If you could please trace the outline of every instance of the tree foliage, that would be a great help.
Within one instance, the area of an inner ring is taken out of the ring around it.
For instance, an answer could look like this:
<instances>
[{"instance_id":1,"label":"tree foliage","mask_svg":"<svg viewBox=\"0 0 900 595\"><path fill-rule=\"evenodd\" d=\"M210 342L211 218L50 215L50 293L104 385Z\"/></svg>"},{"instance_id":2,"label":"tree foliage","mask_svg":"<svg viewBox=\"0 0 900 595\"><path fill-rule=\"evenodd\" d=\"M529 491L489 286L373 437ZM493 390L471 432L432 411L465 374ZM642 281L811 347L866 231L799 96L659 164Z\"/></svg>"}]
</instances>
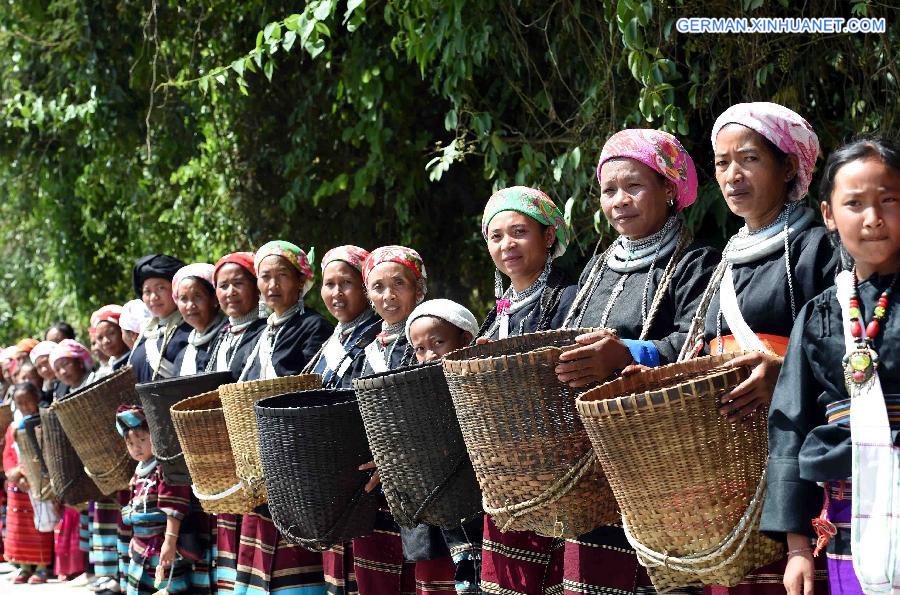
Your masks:
<instances>
[{"instance_id":1,"label":"tree foliage","mask_svg":"<svg viewBox=\"0 0 900 595\"><path fill-rule=\"evenodd\" d=\"M563 205L578 239L566 263L575 270L608 231L597 209L594 165L603 141L624 126L660 126L681 136L700 169L701 198L686 214L692 227L705 237L722 239L735 228L711 178L709 130L717 114L736 101L773 100L798 110L816 127L826 152L857 132L880 131L896 134L898 119L898 18L887 2L835 0L792 6L785 0L702 1L581 0L311 0L299 8L291 2L161 0L17 0L0 7L0 222L4 258L0 264L0 339L8 342L64 317L81 325L96 306L129 298L130 263L143 253L164 250L188 260L211 261L227 251L252 248L277 235L322 251L343 242L369 247L401 241L420 249L429 268L432 295L452 296L480 309L486 304L493 275L477 223L491 189L514 183L540 186ZM746 35L687 35L676 32L674 21L681 16L887 17L886 34Z\"/></svg>"}]
</instances>

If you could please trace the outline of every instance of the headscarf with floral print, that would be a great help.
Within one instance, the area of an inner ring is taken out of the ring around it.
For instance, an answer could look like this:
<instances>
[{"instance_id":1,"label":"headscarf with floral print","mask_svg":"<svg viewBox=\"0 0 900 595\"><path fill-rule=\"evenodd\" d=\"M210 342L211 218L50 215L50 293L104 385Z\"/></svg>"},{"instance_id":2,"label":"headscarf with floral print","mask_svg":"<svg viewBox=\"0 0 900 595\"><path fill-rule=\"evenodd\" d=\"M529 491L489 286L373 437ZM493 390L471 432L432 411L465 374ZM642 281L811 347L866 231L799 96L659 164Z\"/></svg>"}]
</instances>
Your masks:
<instances>
[{"instance_id":1,"label":"headscarf with floral print","mask_svg":"<svg viewBox=\"0 0 900 595\"><path fill-rule=\"evenodd\" d=\"M633 159L649 167L674 184L676 189L675 206L678 212L695 202L697 194L698 184L697 174L693 160L676 137L667 132L651 129L626 129L618 132L609 138L602 149L597 168L597 178L600 182L602 166L609 160L619 158L628 158Z\"/></svg>"},{"instance_id":2,"label":"headscarf with floral print","mask_svg":"<svg viewBox=\"0 0 900 595\"><path fill-rule=\"evenodd\" d=\"M380 247L372 251L365 261L362 269L362 273L365 284L369 275L375 267L383 263L392 262L400 264L412 271L417 282L421 282L421 286L423 290L423 295L427 292L426 283L427 277L427 273L422 259L418 252L413 249L402 246L394 245Z\"/></svg>"},{"instance_id":3,"label":"headscarf with floral print","mask_svg":"<svg viewBox=\"0 0 900 595\"><path fill-rule=\"evenodd\" d=\"M537 189L523 186L513 186L495 192L489 199L485 207L482 219L482 234L486 241L488 237L488 227L494 216L503 211L514 211L519 212L535 220L544 225L554 228L557 240L554 246L553 258L556 258L564 254L571 238L570 231L564 220L563 214L553 201L543 192Z\"/></svg>"},{"instance_id":4,"label":"headscarf with floral print","mask_svg":"<svg viewBox=\"0 0 900 595\"><path fill-rule=\"evenodd\" d=\"M344 245L329 250L324 256L321 262L322 271L331 263L337 261L345 262L362 273L363 266L370 253L364 249L353 245Z\"/></svg>"},{"instance_id":5,"label":"headscarf with floral print","mask_svg":"<svg viewBox=\"0 0 900 595\"><path fill-rule=\"evenodd\" d=\"M310 257L308 257L306 252L293 243L281 240L275 240L265 244L257 250L254 259L254 267L257 277L259 273L259 266L264 259L270 256L278 256L285 259L300 272L304 279L303 286L301 293L301 299L311 289L314 283L314 275L311 262L314 252L310 250Z\"/></svg>"}]
</instances>

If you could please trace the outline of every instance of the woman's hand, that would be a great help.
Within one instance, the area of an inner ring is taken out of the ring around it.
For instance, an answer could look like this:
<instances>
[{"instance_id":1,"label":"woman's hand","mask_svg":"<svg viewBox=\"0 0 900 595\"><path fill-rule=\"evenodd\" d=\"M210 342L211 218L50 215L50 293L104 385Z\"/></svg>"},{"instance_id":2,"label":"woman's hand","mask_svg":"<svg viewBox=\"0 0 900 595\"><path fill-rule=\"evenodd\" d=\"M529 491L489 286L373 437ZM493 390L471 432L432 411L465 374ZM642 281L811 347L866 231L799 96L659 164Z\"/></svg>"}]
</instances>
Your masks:
<instances>
[{"instance_id":1,"label":"woman's hand","mask_svg":"<svg viewBox=\"0 0 900 595\"><path fill-rule=\"evenodd\" d=\"M29 491L29 484L25 476L23 475L16 481L17 488L21 491L25 492Z\"/></svg>"},{"instance_id":2,"label":"woman's hand","mask_svg":"<svg viewBox=\"0 0 900 595\"><path fill-rule=\"evenodd\" d=\"M728 393L722 396L720 411L732 423L745 419L762 407L768 404L771 400L783 361L781 357L760 352L754 352L737 357L729 362L728 367L735 367L747 365L754 367L748 378Z\"/></svg>"},{"instance_id":3,"label":"woman's hand","mask_svg":"<svg viewBox=\"0 0 900 595\"><path fill-rule=\"evenodd\" d=\"M160 559L159 566L168 570L175 561L177 553L177 536L166 535L160 551Z\"/></svg>"},{"instance_id":4,"label":"woman's hand","mask_svg":"<svg viewBox=\"0 0 900 595\"><path fill-rule=\"evenodd\" d=\"M787 595L814 595L814 577L815 573L814 560L809 538L799 534L788 534L788 551L797 552L789 556L786 565L783 581Z\"/></svg>"},{"instance_id":5,"label":"woman's hand","mask_svg":"<svg viewBox=\"0 0 900 595\"><path fill-rule=\"evenodd\" d=\"M364 489L368 493L372 492L377 487L380 485L380 475L374 462L370 462L360 466L358 469L361 471L366 471L375 470L369 480L366 484Z\"/></svg>"},{"instance_id":6,"label":"woman's hand","mask_svg":"<svg viewBox=\"0 0 900 595\"><path fill-rule=\"evenodd\" d=\"M618 370L622 370L634 362L631 353L612 330L600 329L575 337L578 346L562 353L555 371L559 381L573 388L581 387L606 380Z\"/></svg>"}]
</instances>

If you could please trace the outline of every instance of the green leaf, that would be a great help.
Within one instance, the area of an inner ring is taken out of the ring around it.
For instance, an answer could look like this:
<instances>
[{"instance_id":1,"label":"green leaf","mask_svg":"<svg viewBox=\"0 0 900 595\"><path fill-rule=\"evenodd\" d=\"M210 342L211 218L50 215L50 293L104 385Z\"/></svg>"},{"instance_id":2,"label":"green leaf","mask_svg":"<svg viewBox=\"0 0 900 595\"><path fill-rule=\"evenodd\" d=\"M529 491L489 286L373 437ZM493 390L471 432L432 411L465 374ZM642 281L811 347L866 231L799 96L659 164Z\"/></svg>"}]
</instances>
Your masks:
<instances>
[{"instance_id":1,"label":"green leaf","mask_svg":"<svg viewBox=\"0 0 900 595\"><path fill-rule=\"evenodd\" d=\"M581 151L580 147L576 147L572 149L571 153L572 159L572 168L577 171L580 165Z\"/></svg>"},{"instance_id":2,"label":"green leaf","mask_svg":"<svg viewBox=\"0 0 900 595\"><path fill-rule=\"evenodd\" d=\"M290 31L294 32L298 31L300 27L301 15L296 13L290 15L284 20L284 24L286 28Z\"/></svg>"},{"instance_id":3,"label":"green leaf","mask_svg":"<svg viewBox=\"0 0 900 595\"><path fill-rule=\"evenodd\" d=\"M312 58L316 58L325 48L325 43L324 39L318 38L312 43L305 46L305 48Z\"/></svg>"},{"instance_id":4,"label":"green leaf","mask_svg":"<svg viewBox=\"0 0 900 595\"><path fill-rule=\"evenodd\" d=\"M201 90L204 94L208 92L209 86L209 76L203 76L198 80L198 84Z\"/></svg>"},{"instance_id":5,"label":"green leaf","mask_svg":"<svg viewBox=\"0 0 900 595\"><path fill-rule=\"evenodd\" d=\"M503 155L507 149L507 145L497 133L493 133L491 136L491 143L495 152L499 155Z\"/></svg>"},{"instance_id":6,"label":"green leaf","mask_svg":"<svg viewBox=\"0 0 900 595\"><path fill-rule=\"evenodd\" d=\"M287 52L289 52L296 41L297 35L294 31L288 31L285 35L282 44L283 49Z\"/></svg>"},{"instance_id":7,"label":"green leaf","mask_svg":"<svg viewBox=\"0 0 900 595\"><path fill-rule=\"evenodd\" d=\"M321 21L326 19L331 16L334 5L333 0L322 0L313 10L313 17L317 20Z\"/></svg>"},{"instance_id":8,"label":"green leaf","mask_svg":"<svg viewBox=\"0 0 900 595\"><path fill-rule=\"evenodd\" d=\"M244 68L244 63L243 59L238 59L231 63L230 67L233 71L237 73L238 76L243 76Z\"/></svg>"},{"instance_id":9,"label":"green leaf","mask_svg":"<svg viewBox=\"0 0 900 595\"><path fill-rule=\"evenodd\" d=\"M321 34L327 37L331 37L331 33L329 27L323 22L320 21L315 23L315 30Z\"/></svg>"},{"instance_id":10,"label":"green leaf","mask_svg":"<svg viewBox=\"0 0 900 595\"><path fill-rule=\"evenodd\" d=\"M272 78L274 69L274 61L270 60L266 62L263 70L266 77L270 82Z\"/></svg>"},{"instance_id":11,"label":"green leaf","mask_svg":"<svg viewBox=\"0 0 900 595\"><path fill-rule=\"evenodd\" d=\"M277 40L281 40L281 26L277 21L267 24L263 32L265 41Z\"/></svg>"},{"instance_id":12,"label":"green leaf","mask_svg":"<svg viewBox=\"0 0 900 595\"><path fill-rule=\"evenodd\" d=\"M347 4L347 8L344 15L343 23L346 24L357 8L361 7L365 10L365 0L348 0Z\"/></svg>"},{"instance_id":13,"label":"green leaf","mask_svg":"<svg viewBox=\"0 0 900 595\"><path fill-rule=\"evenodd\" d=\"M449 131L456 129L458 122L458 118L456 109L451 109L446 113L444 123L445 129Z\"/></svg>"}]
</instances>

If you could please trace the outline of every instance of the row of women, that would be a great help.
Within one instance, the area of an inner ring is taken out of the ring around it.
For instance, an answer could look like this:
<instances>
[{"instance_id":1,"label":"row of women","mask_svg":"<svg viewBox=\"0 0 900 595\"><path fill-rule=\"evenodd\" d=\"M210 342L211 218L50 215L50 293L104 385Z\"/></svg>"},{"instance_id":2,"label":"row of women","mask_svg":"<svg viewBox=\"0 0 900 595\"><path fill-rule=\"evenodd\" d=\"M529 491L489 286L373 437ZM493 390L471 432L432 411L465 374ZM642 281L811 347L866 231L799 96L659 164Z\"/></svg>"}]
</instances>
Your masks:
<instances>
[{"instance_id":1,"label":"row of women","mask_svg":"<svg viewBox=\"0 0 900 595\"><path fill-rule=\"evenodd\" d=\"M499 190L486 202L481 230L494 265L497 303L478 329L470 312L447 300L426 300L427 278L424 261L413 248L386 245L370 252L350 244L331 249L321 261L321 295L337 326L303 304L316 279L313 266L303 249L286 241L270 241L254 253L229 253L214 264L190 264L159 254L140 259L133 268L134 289L152 315L127 357L121 352L113 366L132 364L140 382L203 371L230 371L240 382L316 371L326 387L348 387L355 378L437 358L473 340L480 342L551 329L588 328L560 358L555 371L560 382L579 388L703 354L742 351L731 363L753 368L747 379L721 398L720 413L733 423L768 411L770 455L761 530L787 544L785 558L749 574L741 585L689 588L710 593L890 593L900 582L897 440L900 360L890 346L899 335L892 294L900 259L900 152L892 140L872 138L855 141L830 154L822 175L820 210L825 227L805 201L820 148L815 131L800 115L780 105L760 102L734 105L719 116L711 133L715 175L728 209L744 223L721 253L691 237L680 214L695 201L698 183L694 162L674 135L650 129L623 129L605 142L597 168L602 212L618 235L610 247L592 258L575 284L554 264L572 239L559 208L545 192L523 186ZM264 506L252 514L215 516L211 578L192 587L244 593L393 595L403 593L651 593L653 588L621 526L603 526L569 541L526 532L501 532L487 514L449 532L426 526L400 529L384 506L373 533L321 554L302 549L279 534ZM880 411L887 433L878 448L860 449L850 430L865 413L851 407L851 397L869 397L868 422ZM129 593L150 590L145 578L127 580ZM157 544L146 549L149 577ZM259 301L272 313L260 318ZM377 473L367 487L377 490Z\"/></svg>"}]
</instances>

